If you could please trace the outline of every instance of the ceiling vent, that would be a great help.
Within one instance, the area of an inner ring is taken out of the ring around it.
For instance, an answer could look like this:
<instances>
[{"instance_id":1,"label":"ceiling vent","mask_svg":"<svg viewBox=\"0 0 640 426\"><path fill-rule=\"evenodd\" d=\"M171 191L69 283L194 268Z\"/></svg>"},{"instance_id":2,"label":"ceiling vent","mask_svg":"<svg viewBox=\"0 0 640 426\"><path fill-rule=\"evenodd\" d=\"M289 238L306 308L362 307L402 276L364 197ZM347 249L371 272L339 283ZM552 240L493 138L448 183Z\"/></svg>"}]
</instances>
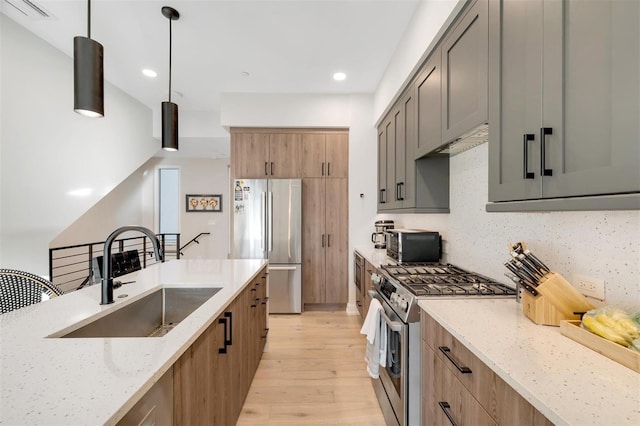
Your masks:
<instances>
[{"instance_id":1,"label":"ceiling vent","mask_svg":"<svg viewBox=\"0 0 640 426\"><path fill-rule=\"evenodd\" d=\"M57 18L45 9L44 7L32 0L2 0L2 8L3 12L8 9L12 9L33 20L53 20Z\"/></svg>"}]
</instances>

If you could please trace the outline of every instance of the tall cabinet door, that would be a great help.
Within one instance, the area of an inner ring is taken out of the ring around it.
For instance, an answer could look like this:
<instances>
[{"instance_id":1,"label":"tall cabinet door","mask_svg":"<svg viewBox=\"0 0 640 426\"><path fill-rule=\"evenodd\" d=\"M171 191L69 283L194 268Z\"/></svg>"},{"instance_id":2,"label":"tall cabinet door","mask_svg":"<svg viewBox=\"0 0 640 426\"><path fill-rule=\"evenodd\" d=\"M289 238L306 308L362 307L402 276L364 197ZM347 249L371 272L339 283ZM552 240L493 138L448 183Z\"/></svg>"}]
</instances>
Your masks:
<instances>
[{"instance_id":1,"label":"tall cabinet door","mask_svg":"<svg viewBox=\"0 0 640 426\"><path fill-rule=\"evenodd\" d=\"M387 170L386 166L387 162L387 140L386 121L381 123L378 130L378 198L377 202L378 206L378 211L380 211L388 209L387 201L388 197L387 190Z\"/></svg>"},{"instance_id":2,"label":"tall cabinet door","mask_svg":"<svg viewBox=\"0 0 640 426\"><path fill-rule=\"evenodd\" d=\"M546 135L544 166L548 171L543 186L543 198L640 191L640 1L588 1L573 0L560 2L544 2L543 112L542 127L551 129L551 134Z\"/></svg>"},{"instance_id":3,"label":"tall cabinet door","mask_svg":"<svg viewBox=\"0 0 640 426\"><path fill-rule=\"evenodd\" d=\"M542 0L524 1L502 0L489 3L489 34L490 40L489 89L491 93L489 101L489 199L492 201L540 198L542 187L540 175L540 149L539 130L541 126L542 94Z\"/></svg>"},{"instance_id":4,"label":"tall cabinet door","mask_svg":"<svg viewBox=\"0 0 640 426\"><path fill-rule=\"evenodd\" d=\"M325 179L325 209L327 242L326 249L326 282L325 299L326 303L346 303L348 298L347 292L348 286L348 239L348 187L346 178L337 178L335 179Z\"/></svg>"},{"instance_id":5,"label":"tall cabinet door","mask_svg":"<svg viewBox=\"0 0 640 426\"><path fill-rule=\"evenodd\" d=\"M416 84L417 98L416 102L418 126L415 157L418 158L422 157L440 146L442 142L441 103L441 61L440 48L438 48L432 54L425 64L423 72L418 77Z\"/></svg>"},{"instance_id":6,"label":"tall cabinet door","mask_svg":"<svg viewBox=\"0 0 640 426\"><path fill-rule=\"evenodd\" d=\"M319 178L304 178L303 183L302 195L303 227L303 248L302 265L303 275L302 279L303 285L303 303L325 303L325 247L327 243L325 232L325 179Z\"/></svg>"}]
</instances>

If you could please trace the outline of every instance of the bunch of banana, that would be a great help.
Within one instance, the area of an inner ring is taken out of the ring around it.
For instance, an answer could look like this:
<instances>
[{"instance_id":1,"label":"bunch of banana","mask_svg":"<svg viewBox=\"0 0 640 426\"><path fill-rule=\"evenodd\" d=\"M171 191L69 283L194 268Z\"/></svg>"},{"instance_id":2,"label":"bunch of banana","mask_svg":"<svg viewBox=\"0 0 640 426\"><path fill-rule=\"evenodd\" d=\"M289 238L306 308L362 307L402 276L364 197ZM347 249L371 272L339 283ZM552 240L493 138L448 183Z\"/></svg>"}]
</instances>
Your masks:
<instances>
[{"instance_id":1,"label":"bunch of banana","mask_svg":"<svg viewBox=\"0 0 640 426\"><path fill-rule=\"evenodd\" d=\"M582 327L606 339L626 347L631 347L633 350L640 346L637 339L640 339L640 325L631 318L631 316L622 310L610 307L605 307L592 310L586 313L582 319Z\"/></svg>"}]
</instances>

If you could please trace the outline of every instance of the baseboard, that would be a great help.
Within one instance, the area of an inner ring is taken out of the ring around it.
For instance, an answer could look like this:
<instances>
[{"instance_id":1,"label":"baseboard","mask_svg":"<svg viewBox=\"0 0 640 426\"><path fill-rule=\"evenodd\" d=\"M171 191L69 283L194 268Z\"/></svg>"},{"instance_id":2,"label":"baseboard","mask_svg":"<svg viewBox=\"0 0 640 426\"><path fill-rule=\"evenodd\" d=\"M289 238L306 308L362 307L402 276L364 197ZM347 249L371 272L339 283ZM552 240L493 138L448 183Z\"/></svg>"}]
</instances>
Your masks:
<instances>
[{"instance_id":1,"label":"baseboard","mask_svg":"<svg viewBox=\"0 0 640 426\"><path fill-rule=\"evenodd\" d=\"M346 307L346 303L305 303L303 311L344 311Z\"/></svg>"}]
</instances>

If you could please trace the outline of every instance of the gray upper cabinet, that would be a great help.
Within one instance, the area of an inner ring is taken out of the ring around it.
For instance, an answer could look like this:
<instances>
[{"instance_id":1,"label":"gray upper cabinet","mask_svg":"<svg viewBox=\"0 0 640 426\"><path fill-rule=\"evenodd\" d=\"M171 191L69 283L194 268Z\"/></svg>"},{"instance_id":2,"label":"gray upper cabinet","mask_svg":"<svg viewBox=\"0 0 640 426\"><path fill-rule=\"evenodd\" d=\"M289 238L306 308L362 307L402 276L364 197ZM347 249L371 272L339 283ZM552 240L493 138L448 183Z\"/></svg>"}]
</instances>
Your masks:
<instances>
[{"instance_id":1,"label":"gray upper cabinet","mask_svg":"<svg viewBox=\"0 0 640 426\"><path fill-rule=\"evenodd\" d=\"M441 46L442 68L442 143L448 143L479 125L485 124L487 119L488 73L488 0L476 0L464 13L444 39Z\"/></svg>"},{"instance_id":2,"label":"gray upper cabinet","mask_svg":"<svg viewBox=\"0 0 640 426\"><path fill-rule=\"evenodd\" d=\"M487 210L528 210L636 208L640 183L640 2L636 1L533 0L529 1L501 0L489 3L490 62L489 67L489 201L550 200L545 203L496 203L487 205ZM565 198L560 205L558 198Z\"/></svg>"},{"instance_id":3,"label":"gray upper cabinet","mask_svg":"<svg viewBox=\"0 0 640 426\"><path fill-rule=\"evenodd\" d=\"M417 112L418 132L417 143L415 151L415 157L420 158L437 148L442 144L442 131L441 110L442 106L441 85L441 51L438 47L431 55L425 63L416 81Z\"/></svg>"},{"instance_id":4,"label":"gray upper cabinet","mask_svg":"<svg viewBox=\"0 0 640 426\"><path fill-rule=\"evenodd\" d=\"M379 127L378 132L378 211L386 210L388 209L387 202L388 197L387 196L387 119L385 119Z\"/></svg>"}]
</instances>

